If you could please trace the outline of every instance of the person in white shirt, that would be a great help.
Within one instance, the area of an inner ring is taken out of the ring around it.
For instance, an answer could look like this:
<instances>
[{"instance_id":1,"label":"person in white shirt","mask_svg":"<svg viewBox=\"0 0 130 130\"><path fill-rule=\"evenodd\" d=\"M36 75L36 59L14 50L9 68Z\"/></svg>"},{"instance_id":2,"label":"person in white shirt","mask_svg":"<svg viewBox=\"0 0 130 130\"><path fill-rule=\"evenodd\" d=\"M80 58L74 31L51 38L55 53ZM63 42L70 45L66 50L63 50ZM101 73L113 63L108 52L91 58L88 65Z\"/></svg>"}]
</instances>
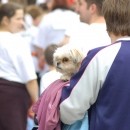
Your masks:
<instances>
[{"instance_id":1,"label":"person in white shirt","mask_svg":"<svg viewBox=\"0 0 130 130\"><path fill-rule=\"evenodd\" d=\"M49 71L44 74L41 78L40 85L40 94L54 81L60 78L61 74L62 73L57 72L53 64L53 55L55 51L58 47L58 45L54 44L50 44L45 50L44 52L45 60L47 64L49 67Z\"/></svg>"},{"instance_id":2,"label":"person in white shirt","mask_svg":"<svg viewBox=\"0 0 130 130\"><path fill-rule=\"evenodd\" d=\"M43 11L41 7L34 5L30 5L26 7L25 12L25 28L21 33L22 36L25 40L26 38L26 40L29 45L31 50L31 54L32 56L35 69L37 76L38 86L40 82L40 72L41 72L38 66L38 60L36 50L34 45L33 44L35 38L38 32L38 26L43 16Z\"/></svg>"},{"instance_id":3,"label":"person in white shirt","mask_svg":"<svg viewBox=\"0 0 130 130\"><path fill-rule=\"evenodd\" d=\"M89 50L97 47L102 46L109 45L111 43L110 38L106 30L106 24L103 16L101 12L101 1L103 0L94 1L96 0L88 1L91 3L92 7L90 9L89 7L84 0L80 0L80 1L75 0L77 7L76 5L75 11L79 14L81 23L85 23L87 25L79 25L79 28L71 30L71 32L66 32L66 34L69 38L68 43L69 44L73 46L79 47L81 49L87 54Z\"/></svg>"},{"instance_id":4,"label":"person in white shirt","mask_svg":"<svg viewBox=\"0 0 130 130\"><path fill-rule=\"evenodd\" d=\"M39 66L42 70L44 67L44 61L43 52L46 48L46 47L52 43L59 44L65 37L65 33L66 29L72 26L76 25L77 22L79 22L79 16L74 12L69 9L69 5L68 0L53 0L49 1L49 9L51 9L51 12L46 15L42 20L39 26L39 31L34 44L37 48L37 51L39 59Z\"/></svg>"},{"instance_id":5,"label":"person in white shirt","mask_svg":"<svg viewBox=\"0 0 130 130\"><path fill-rule=\"evenodd\" d=\"M28 109L37 101L38 97L38 88L37 79L33 63L31 56L29 47L20 36L13 34L20 32L23 26L24 20L23 21L24 15L24 11L22 6L18 4L11 2L7 3L0 6L0 93L1 91L0 98L0 105L1 103L0 112L0 129L9 130L26 130L27 118L28 110L30 117L32 113Z\"/></svg>"}]
</instances>

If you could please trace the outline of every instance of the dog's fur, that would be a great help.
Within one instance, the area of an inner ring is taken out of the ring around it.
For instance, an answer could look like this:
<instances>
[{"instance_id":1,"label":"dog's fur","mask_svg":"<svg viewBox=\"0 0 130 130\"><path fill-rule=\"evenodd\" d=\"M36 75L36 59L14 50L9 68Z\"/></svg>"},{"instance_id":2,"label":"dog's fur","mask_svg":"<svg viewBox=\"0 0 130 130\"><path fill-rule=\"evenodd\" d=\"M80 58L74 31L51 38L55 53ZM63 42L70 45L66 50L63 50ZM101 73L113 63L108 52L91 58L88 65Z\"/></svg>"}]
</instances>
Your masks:
<instances>
[{"instance_id":1,"label":"dog's fur","mask_svg":"<svg viewBox=\"0 0 130 130\"><path fill-rule=\"evenodd\" d=\"M72 47L71 47L68 45L64 45L64 46L57 48L57 49L54 53L53 58L53 62L55 67L58 72L62 73L61 77L60 78L61 80L66 81L70 80L71 77L79 70L81 63L84 58L84 55L82 51L76 48Z\"/></svg>"}]
</instances>

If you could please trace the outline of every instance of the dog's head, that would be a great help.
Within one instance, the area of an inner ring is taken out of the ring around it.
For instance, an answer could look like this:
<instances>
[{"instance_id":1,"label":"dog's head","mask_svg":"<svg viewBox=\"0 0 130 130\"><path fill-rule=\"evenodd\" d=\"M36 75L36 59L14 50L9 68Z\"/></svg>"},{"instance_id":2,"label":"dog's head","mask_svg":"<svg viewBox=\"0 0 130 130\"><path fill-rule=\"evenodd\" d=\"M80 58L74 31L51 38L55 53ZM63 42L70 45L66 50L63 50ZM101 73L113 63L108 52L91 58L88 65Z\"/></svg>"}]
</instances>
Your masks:
<instances>
[{"instance_id":1,"label":"dog's head","mask_svg":"<svg viewBox=\"0 0 130 130\"><path fill-rule=\"evenodd\" d=\"M82 61L84 59L84 55L82 51L76 48L72 47L68 45L64 45L64 46L57 48L57 49L54 54L53 56L53 60L54 66L55 66L57 71L63 74L71 74L71 76L77 72L78 71Z\"/></svg>"}]
</instances>

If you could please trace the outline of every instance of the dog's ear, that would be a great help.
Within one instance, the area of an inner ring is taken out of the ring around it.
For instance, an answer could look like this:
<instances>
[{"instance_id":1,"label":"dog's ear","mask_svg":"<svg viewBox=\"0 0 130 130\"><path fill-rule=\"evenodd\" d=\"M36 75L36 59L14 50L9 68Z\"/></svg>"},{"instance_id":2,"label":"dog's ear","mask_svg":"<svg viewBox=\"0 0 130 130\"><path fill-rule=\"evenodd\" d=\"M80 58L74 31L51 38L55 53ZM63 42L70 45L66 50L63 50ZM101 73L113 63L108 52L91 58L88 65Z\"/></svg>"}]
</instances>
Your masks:
<instances>
[{"instance_id":1,"label":"dog's ear","mask_svg":"<svg viewBox=\"0 0 130 130\"><path fill-rule=\"evenodd\" d=\"M82 62L78 62L77 66L78 70L76 71L78 71L80 67Z\"/></svg>"},{"instance_id":2,"label":"dog's ear","mask_svg":"<svg viewBox=\"0 0 130 130\"><path fill-rule=\"evenodd\" d=\"M76 62L81 64L81 63L85 56L83 52L81 50L75 49L74 50L75 58Z\"/></svg>"}]
</instances>

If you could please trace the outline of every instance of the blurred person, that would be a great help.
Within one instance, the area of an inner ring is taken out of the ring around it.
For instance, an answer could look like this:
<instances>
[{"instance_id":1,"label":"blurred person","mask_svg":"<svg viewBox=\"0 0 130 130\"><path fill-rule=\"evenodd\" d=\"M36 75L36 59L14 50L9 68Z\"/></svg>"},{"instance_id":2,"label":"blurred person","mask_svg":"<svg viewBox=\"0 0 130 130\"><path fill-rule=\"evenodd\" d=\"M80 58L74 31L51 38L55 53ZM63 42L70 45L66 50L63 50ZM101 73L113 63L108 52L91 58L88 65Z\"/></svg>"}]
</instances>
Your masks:
<instances>
[{"instance_id":1,"label":"blurred person","mask_svg":"<svg viewBox=\"0 0 130 130\"><path fill-rule=\"evenodd\" d=\"M33 5L28 5L25 10L25 24L26 28L27 29L23 30L22 34L23 38L26 38L28 43L29 43L31 51L31 53L33 60L35 68L35 71L37 75L37 79L39 88L39 96L40 94L40 88L41 74L42 76L41 72L42 73L38 66L38 60L36 50L34 44L33 46L34 39L38 32L38 26L42 18L48 13L48 9L47 7L44 9L43 10L39 4L39 6L32 4ZM34 125L34 123L33 119L32 119L29 117L28 116L27 130L31 130ZM30 21L27 21L30 19L28 19L31 15Z\"/></svg>"},{"instance_id":2,"label":"blurred person","mask_svg":"<svg viewBox=\"0 0 130 130\"><path fill-rule=\"evenodd\" d=\"M61 120L66 124L71 124L78 120L83 118L87 110L89 111L89 130L129 130L130 126L130 117L128 113L130 113L129 105L130 91L130 87L129 89L130 84L129 80L130 70L129 68L130 64L129 60L130 54L130 14L129 10L130 6L130 0L104 0L102 10L106 23L108 33L110 37L111 41L111 45L95 48L97 49L90 50L88 54L82 63L80 70L71 78L70 82L70 86L65 87L62 92L62 97L60 107L60 112Z\"/></svg>"},{"instance_id":3,"label":"blurred person","mask_svg":"<svg viewBox=\"0 0 130 130\"><path fill-rule=\"evenodd\" d=\"M44 53L45 61L49 67L49 71L44 74L41 78L40 85L40 94L43 93L44 90L53 82L58 79L60 79L61 73L57 72L54 66L53 61L53 55L55 51L58 47L59 46L55 44L51 44L45 49Z\"/></svg>"},{"instance_id":4,"label":"blurred person","mask_svg":"<svg viewBox=\"0 0 130 130\"><path fill-rule=\"evenodd\" d=\"M65 30L70 27L74 25L74 22L72 21L75 21L75 26L78 21L79 23L79 16L74 12L69 9L69 7L68 0L51 0L47 2L48 8L52 11L46 15L42 20L39 26L39 30L34 44L36 47L39 60L39 68L42 70L46 70L46 67L44 67L45 63L44 62L44 58L43 53L47 46L51 44L52 43L58 44L64 39L65 35Z\"/></svg>"},{"instance_id":5,"label":"blurred person","mask_svg":"<svg viewBox=\"0 0 130 130\"><path fill-rule=\"evenodd\" d=\"M87 25L80 24L77 28L75 31L75 29L71 30L71 33L68 29L68 33L66 30L66 35L69 37L68 44L81 48L87 55L87 52L91 49L101 46L109 45L111 43L110 39L106 30L106 24L103 15L101 11L102 7L102 1L104 0L79 0L74 2L78 2L76 7L75 9L78 14L79 14L81 23L83 23L87 24ZM77 29L79 31L76 31Z\"/></svg>"},{"instance_id":6,"label":"blurred person","mask_svg":"<svg viewBox=\"0 0 130 130\"><path fill-rule=\"evenodd\" d=\"M109 45L111 43L110 38L106 30L106 23L103 15L101 9L102 11L102 4L103 0L80 0L78 1L79 6L77 7L77 11L80 17L80 21L88 24L89 25L86 31L84 38L80 37L80 35L76 40L75 37L72 39L71 39L70 43L74 43L78 46L79 45L78 43L83 39L85 40L82 43L81 41L80 47L81 45L83 50L87 55L87 52L91 49L101 46ZM76 43L77 41L77 45Z\"/></svg>"},{"instance_id":7,"label":"blurred person","mask_svg":"<svg viewBox=\"0 0 130 130\"><path fill-rule=\"evenodd\" d=\"M37 75L37 79L39 85L40 82L40 75L39 77L40 70L38 66L38 60L35 48L33 44L35 36L37 35L38 31L38 26L43 16L41 15L43 15L43 11L42 10L39 6L34 5L30 5L26 7L25 12L25 28L26 29L22 30L21 34L24 39L26 39L26 41L29 45L31 50L31 54L33 59L34 64L36 73Z\"/></svg>"},{"instance_id":8,"label":"blurred person","mask_svg":"<svg viewBox=\"0 0 130 130\"><path fill-rule=\"evenodd\" d=\"M42 8L38 6L34 5L28 5L25 10L25 14L30 14L33 20L32 23L34 26L38 26L42 18L43 12Z\"/></svg>"},{"instance_id":9,"label":"blurred person","mask_svg":"<svg viewBox=\"0 0 130 130\"><path fill-rule=\"evenodd\" d=\"M42 71L39 68L38 64L38 60L36 51L35 47L33 43L36 36L38 32L38 26L41 20L44 16L44 14L45 16L47 12L46 9L44 13L44 11L40 6L34 5L30 5L26 7L25 12L25 17L24 15L25 19L24 26L25 27L20 33L20 34L24 39L29 46L30 46L31 54L33 59L35 70L35 71L37 75L38 86L40 87L40 80ZM40 88L39 90L39 95L40 93Z\"/></svg>"},{"instance_id":10,"label":"blurred person","mask_svg":"<svg viewBox=\"0 0 130 130\"><path fill-rule=\"evenodd\" d=\"M20 32L23 26L24 20L24 11L22 6L16 3L10 2L9 3L3 4L0 7L0 98L0 105L1 103L0 112L0 129L3 130L26 130L27 118L27 114L29 114L29 116L33 116L33 115L32 111L28 109L37 101L38 97L38 85L37 83L35 71L29 48L22 38L17 35L13 35Z\"/></svg>"},{"instance_id":11,"label":"blurred person","mask_svg":"<svg viewBox=\"0 0 130 130\"><path fill-rule=\"evenodd\" d=\"M71 38L74 39L72 38L77 38L78 37L82 38L82 42L81 40L82 43L84 41L86 36L86 32L88 25L87 23L83 22L80 21L80 22L75 25L77 26L72 26L72 27L67 29L65 33L65 39L64 37L63 41L61 41L60 45L62 46L69 43L70 40L71 42ZM73 10L79 15L78 12L78 7L79 5L78 0L73 0L72 5ZM78 44L78 47L81 49L83 49L81 45L83 44L76 43L78 42L74 43L76 47L77 45Z\"/></svg>"}]
</instances>

